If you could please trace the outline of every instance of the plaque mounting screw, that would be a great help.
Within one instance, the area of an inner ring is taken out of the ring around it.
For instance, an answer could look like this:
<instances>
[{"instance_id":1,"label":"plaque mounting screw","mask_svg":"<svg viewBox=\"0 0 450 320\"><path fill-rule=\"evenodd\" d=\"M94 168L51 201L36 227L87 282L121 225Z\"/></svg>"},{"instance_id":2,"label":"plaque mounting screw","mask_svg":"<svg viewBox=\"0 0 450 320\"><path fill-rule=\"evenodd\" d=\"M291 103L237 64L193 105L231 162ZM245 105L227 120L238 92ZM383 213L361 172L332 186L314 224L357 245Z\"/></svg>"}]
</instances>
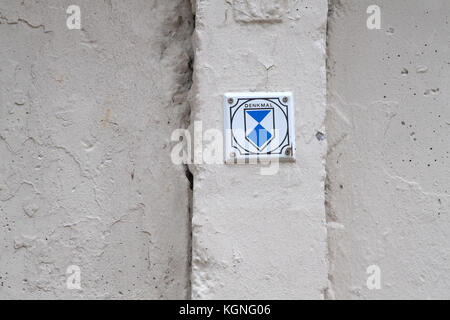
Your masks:
<instances>
[{"instance_id":1,"label":"plaque mounting screw","mask_svg":"<svg viewBox=\"0 0 450 320\"><path fill-rule=\"evenodd\" d=\"M285 151L285 155L288 156L290 156L292 152L291 149L292 148L287 148Z\"/></svg>"},{"instance_id":2,"label":"plaque mounting screw","mask_svg":"<svg viewBox=\"0 0 450 320\"><path fill-rule=\"evenodd\" d=\"M236 156L235 152L231 152L230 155L231 158L234 158Z\"/></svg>"},{"instance_id":3,"label":"plaque mounting screw","mask_svg":"<svg viewBox=\"0 0 450 320\"><path fill-rule=\"evenodd\" d=\"M234 100L232 99L234 98L228 98L228 100L227 100L229 104L232 104Z\"/></svg>"},{"instance_id":4,"label":"plaque mounting screw","mask_svg":"<svg viewBox=\"0 0 450 320\"><path fill-rule=\"evenodd\" d=\"M282 101L285 103L288 102L288 97L283 97Z\"/></svg>"}]
</instances>

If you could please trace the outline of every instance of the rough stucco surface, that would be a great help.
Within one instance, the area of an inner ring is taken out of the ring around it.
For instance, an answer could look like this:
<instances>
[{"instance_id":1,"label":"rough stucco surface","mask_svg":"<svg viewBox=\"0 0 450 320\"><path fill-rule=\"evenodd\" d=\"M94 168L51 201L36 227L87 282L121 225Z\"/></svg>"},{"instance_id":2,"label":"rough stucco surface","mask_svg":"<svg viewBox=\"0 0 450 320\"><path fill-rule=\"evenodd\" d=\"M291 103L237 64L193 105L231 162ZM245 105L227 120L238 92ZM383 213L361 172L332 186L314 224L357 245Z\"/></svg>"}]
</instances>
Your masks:
<instances>
[{"instance_id":1,"label":"rough stucco surface","mask_svg":"<svg viewBox=\"0 0 450 320\"><path fill-rule=\"evenodd\" d=\"M82 30L68 30L66 26L66 1L13 1L1 0L0 6L0 298L185 298L188 294L188 241L189 237L188 182L181 167L173 166L170 160L170 134L173 129L186 126L185 120L189 118L189 108L185 98L190 85L190 37L193 27L191 8L187 0L155 1L80 1ZM81 268L82 290L67 290L66 285L66 268L73 263Z\"/></svg>"},{"instance_id":2,"label":"rough stucco surface","mask_svg":"<svg viewBox=\"0 0 450 320\"><path fill-rule=\"evenodd\" d=\"M213 127L223 132L223 93L233 91L293 91L295 96L297 163L281 163L278 174L262 176L259 165L195 165L194 172L192 292L193 299L244 298L290 298L323 299L327 283L327 258L324 192L326 141L317 139L316 134L324 125L326 95L325 72L325 36L327 12L327 1L211 1L204 0L196 2L195 58L193 99L194 103L193 120L202 121L204 131Z\"/></svg>"},{"instance_id":3,"label":"rough stucco surface","mask_svg":"<svg viewBox=\"0 0 450 320\"><path fill-rule=\"evenodd\" d=\"M424 1L415 0L377 1L381 9L381 30L367 30L366 25L366 9L373 1L356 1L331 1L328 40L329 68L327 134L329 146L327 164L328 176L327 197L332 290L331 297L351 299L386 298L450 298L450 243L449 239L450 221L450 171L449 153L450 121L449 94L450 68L448 37L450 3L444 0ZM381 271L381 290L368 290L366 286L366 267L377 264Z\"/></svg>"}]
</instances>

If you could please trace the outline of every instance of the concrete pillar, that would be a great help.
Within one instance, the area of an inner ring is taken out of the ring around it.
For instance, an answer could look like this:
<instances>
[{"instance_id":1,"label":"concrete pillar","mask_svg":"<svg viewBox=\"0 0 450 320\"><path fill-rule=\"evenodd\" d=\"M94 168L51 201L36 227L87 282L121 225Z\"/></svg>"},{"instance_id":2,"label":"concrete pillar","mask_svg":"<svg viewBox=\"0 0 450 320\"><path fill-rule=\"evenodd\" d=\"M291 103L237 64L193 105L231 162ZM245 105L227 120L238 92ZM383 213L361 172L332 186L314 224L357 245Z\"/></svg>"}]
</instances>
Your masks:
<instances>
[{"instance_id":1,"label":"concrete pillar","mask_svg":"<svg viewBox=\"0 0 450 320\"><path fill-rule=\"evenodd\" d=\"M295 102L297 157L296 163L281 163L275 175L261 175L261 165L210 165L199 163L194 166L192 288L193 299L246 298L299 298L322 299L327 286L327 254L324 197L324 191L326 142L323 138L326 95L325 56L325 38L327 15L327 1L263 1L259 0L211 1L199 0L195 5L196 15L194 88L192 92L194 107L192 119L202 123L203 131L213 128L223 131L223 93L233 91L293 91Z\"/></svg>"}]
</instances>

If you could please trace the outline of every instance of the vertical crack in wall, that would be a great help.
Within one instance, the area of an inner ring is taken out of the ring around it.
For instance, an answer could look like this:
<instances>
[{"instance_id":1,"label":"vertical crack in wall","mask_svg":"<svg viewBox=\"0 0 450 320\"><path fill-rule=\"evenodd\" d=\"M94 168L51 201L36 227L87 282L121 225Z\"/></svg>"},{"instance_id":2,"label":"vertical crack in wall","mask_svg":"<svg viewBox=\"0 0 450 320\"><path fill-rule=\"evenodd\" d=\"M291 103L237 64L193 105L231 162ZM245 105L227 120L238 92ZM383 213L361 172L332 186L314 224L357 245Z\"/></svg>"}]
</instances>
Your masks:
<instances>
[{"instance_id":1,"label":"vertical crack in wall","mask_svg":"<svg viewBox=\"0 0 450 320\"><path fill-rule=\"evenodd\" d=\"M188 232L189 236L187 249L188 251L188 261L187 290L187 294L186 298L191 300L191 294L192 262L192 219L193 195L194 179L193 172L189 169L189 164L185 163L184 165L183 163L185 175L189 182L188 197ZM195 14L194 12L195 0L187 0L189 3L190 12L192 23L192 29L190 35L189 44L190 42L188 69L189 67L189 76L186 80L186 87L189 87L188 96L192 88L193 80L194 52L193 51L193 43L192 39L195 28ZM192 103L187 96L188 104L188 111L185 116L184 120L185 128L189 128L191 123L192 109Z\"/></svg>"},{"instance_id":2,"label":"vertical crack in wall","mask_svg":"<svg viewBox=\"0 0 450 320\"><path fill-rule=\"evenodd\" d=\"M331 240L329 223L336 221L331 207L329 198L330 194L330 181L329 168L327 164L328 159L328 155L330 151L330 144L328 147L326 158L326 163L325 167L326 171L326 177L324 189L325 197L326 222L327 226L327 245L328 253L327 251L328 259L328 286L325 290L324 294L324 298L328 300L335 300L334 290L333 288L334 284L332 270L332 266L333 254L331 248ZM331 74L331 67L329 57L330 57L329 50L329 40L330 24L330 20L335 13L336 9L341 6L341 0L328 0L328 10L326 32L326 50L327 56L326 61L326 65L327 93L327 106L325 124L326 128L328 128L327 124L327 120L329 116L329 112L328 108L330 100L329 91L328 85Z\"/></svg>"},{"instance_id":3,"label":"vertical crack in wall","mask_svg":"<svg viewBox=\"0 0 450 320\"><path fill-rule=\"evenodd\" d=\"M170 100L168 111L168 125L174 119L175 125L171 130L185 129L189 131L191 120L191 103L189 97L193 81L193 52L192 37L195 26L195 18L192 8L192 4L190 0L178 0L174 2L169 1L169 6L175 9L163 19L165 20L163 31L164 39L161 44L160 53L160 60L162 61L174 71L174 76L175 84L169 94ZM186 221L187 239L185 248L187 256L184 290L186 289L185 298L190 299L191 286L190 282L191 274L192 222L192 203L193 175L187 162L180 165L170 163L187 181L187 187L185 191L187 194L187 211L182 212L188 216L183 216L183 220ZM190 141L180 134L180 142L184 143ZM170 135L175 131L169 132L169 139L171 139ZM171 161L170 153L168 161ZM155 2L155 7L159 4Z\"/></svg>"},{"instance_id":4,"label":"vertical crack in wall","mask_svg":"<svg viewBox=\"0 0 450 320\"><path fill-rule=\"evenodd\" d=\"M193 7L191 0L179 0L173 15L167 18L167 24L168 30L165 30L165 34L169 36L168 40L162 44L161 55L162 59L167 56L173 58L168 64L172 64L176 73L176 85L172 93L171 104L173 115L178 122L178 127L175 129L185 129L189 131L191 123L191 117L192 109L189 97L193 81L193 60L194 56L193 51L192 37L195 27L195 16L192 9ZM186 247L187 253L186 280L185 288L186 290L186 299L190 299L191 286L192 236L192 208L193 186L194 178L188 163L183 163L181 172L187 180L188 184L186 191L188 194L187 211L188 217L186 226L188 235ZM172 55L171 49L173 45L181 49L181 51L175 51L177 55ZM181 135L180 141L185 142L190 141Z\"/></svg>"}]
</instances>

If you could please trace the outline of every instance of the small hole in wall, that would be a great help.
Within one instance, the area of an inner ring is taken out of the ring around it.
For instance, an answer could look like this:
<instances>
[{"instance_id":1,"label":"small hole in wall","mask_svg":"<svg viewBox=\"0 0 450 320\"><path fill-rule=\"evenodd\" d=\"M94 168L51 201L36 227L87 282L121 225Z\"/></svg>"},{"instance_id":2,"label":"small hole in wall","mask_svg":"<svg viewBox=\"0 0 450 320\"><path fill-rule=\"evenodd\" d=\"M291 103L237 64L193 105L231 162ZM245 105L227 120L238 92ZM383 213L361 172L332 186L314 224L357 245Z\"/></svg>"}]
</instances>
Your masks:
<instances>
[{"instance_id":1,"label":"small hole in wall","mask_svg":"<svg viewBox=\"0 0 450 320\"><path fill-rule=\"evenodd\" d=\"M325 140L326 138L325 134L319 131L317 131L316 136L317 140L320 141Z\"/></svg>"}]
</instances>

